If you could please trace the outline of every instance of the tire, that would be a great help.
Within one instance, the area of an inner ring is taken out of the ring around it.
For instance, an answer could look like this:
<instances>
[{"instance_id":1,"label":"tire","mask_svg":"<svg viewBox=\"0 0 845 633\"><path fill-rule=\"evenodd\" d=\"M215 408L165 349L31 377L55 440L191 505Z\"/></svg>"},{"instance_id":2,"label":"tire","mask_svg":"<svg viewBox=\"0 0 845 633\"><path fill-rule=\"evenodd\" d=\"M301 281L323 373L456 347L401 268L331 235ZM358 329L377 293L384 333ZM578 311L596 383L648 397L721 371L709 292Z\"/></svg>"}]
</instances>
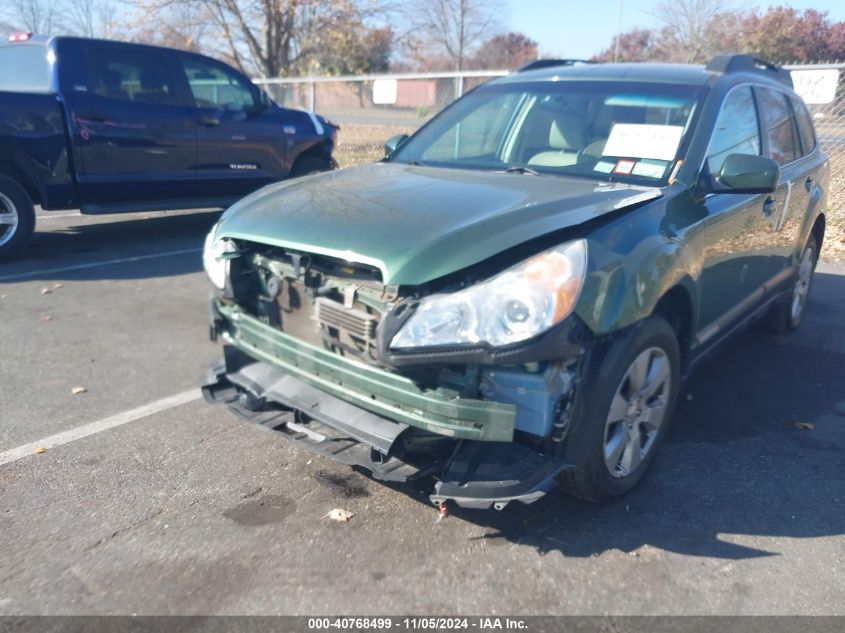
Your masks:
<instances>
[{"instance_id":1,"label":"tire","mask_svg":"<svg viewBox=\"0 0 845 633\"><path fill-rule=\"evenodd\" d=\"M676 333L663 317L651 316L625 331L602 349L596 349L592 362L588 364L577 417L563 448L564 459L576 468L564 472L558 481L565 492L588 501L601 502L626 494L641 480L654 458L666 434L680 387L680 352Z\"/></svg>"},{"instance_id":2,"label":"tire","mask_svg":"<svg viewBox=\"0 0 845 633\"><path fill-rule=\"evenodd\" d=\"M317 173L329 171L335 168L331 160L320 157L309 155L304 155L296 159L290 173L290 177L299 177Z\"/></svg>"},{"instance_id":3,"label":"tire","mask_svg":"<svg viewBox=\"0 0 845 633\"><path fill-rule=\"evenodd\" d=\"M818 256L818 245L815 235L811 235L803 249L799 259L796 277L788 301L780 302L773 307L767 321L768 328L774 333L783 335L794 332L799 326L801 322L809 293L811 288Z\"/></svg>"},{"instance_id":4,"label":"tire","mask_svg":"<svg viewBox=\"0 0 845 633\"><path fill-rule=\"evenodd\" d=\"M12 257L28 244L34 231L35 223L35 213L33 203L26 191L16 182L8 178L0 178L0 259Z\"/></svg>"}]
</instances>

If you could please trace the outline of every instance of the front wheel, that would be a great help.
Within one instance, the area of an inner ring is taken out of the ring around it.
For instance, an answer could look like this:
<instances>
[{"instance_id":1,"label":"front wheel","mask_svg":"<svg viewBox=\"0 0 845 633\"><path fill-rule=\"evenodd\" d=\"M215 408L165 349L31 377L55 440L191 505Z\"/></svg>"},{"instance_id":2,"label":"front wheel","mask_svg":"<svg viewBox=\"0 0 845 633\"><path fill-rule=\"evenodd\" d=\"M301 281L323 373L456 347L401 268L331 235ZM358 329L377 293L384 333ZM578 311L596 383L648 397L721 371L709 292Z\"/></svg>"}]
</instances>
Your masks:
<instances>
[{"instance_id":1,"label":"front wheel","mask_svg":"<svg viewBox=\"0 0 845 633\"><path fill-rule=\"evenodd\" d=\"M577 469L563 473L560 483L564 490L585 500L599 502L625 494L639 482L651 463L666 433L680 386L680 352L675 331L664 318L652 316L639 323L612 342L599 363L587 371L579 418L574 424L564 450L564 457Z\"/></svg>"},{"instance_id":2,"label":"front wheel","mask_svg":"<svg viewBox=\"0 0 845 633\"><path fill-rule=\"evenodd\" d=\"M333 163L328 159L317 156L306 155L300 157L295 161L290 174L291 177L299 177L316 173L331 171L334 167Z\"/></svg>"},{"instance_id":3,"label":"front wheel","mask_svg":"<svg viewBox=\"0 0 845 633\"><path fill-rule=\"evenodd\" d=\"M6 178L0 178L0 259L11 257L28 244L33 233L35 224L35 213L33 204L29 196L23 188L13 180Z\"/></svg>"}]
</instances>

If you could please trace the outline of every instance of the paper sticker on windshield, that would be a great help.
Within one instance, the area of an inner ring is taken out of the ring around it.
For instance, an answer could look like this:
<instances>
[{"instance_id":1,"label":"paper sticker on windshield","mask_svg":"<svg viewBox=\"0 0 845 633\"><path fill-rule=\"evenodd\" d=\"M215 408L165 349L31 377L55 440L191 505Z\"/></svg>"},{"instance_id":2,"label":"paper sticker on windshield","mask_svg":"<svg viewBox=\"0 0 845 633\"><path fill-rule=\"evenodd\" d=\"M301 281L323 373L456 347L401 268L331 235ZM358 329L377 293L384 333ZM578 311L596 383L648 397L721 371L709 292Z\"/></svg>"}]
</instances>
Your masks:
<instances>
[{"instance_id":1,"label":"paper sticker on windshield","mask_svg":"<svg viewBox=\"0 0 845 633\"><path fill-rule=\"evenodd\" d=\"M632 175L658 179L662 178L666 170L668 164L667 161L662 161L645 159L638 162L632 171Z\"/></svg>"},{"instance_id":2,"label":"paper sticker on windshield","mask_svg":"<svg viewBox=\"0 0 845 633\"><path fill-rule=\"evenodd\" d=\"M626 124L616 123L612 128L602 153L603 156L612 156L666 160L672 160L676 154L684 128L680 126L673 126L653 124Z\"/></svg>"},{"instance_id":3,"label":"paper sticker on windshield","mask_svg":"<svg viewBox=\"0 0 845 633\"><path fill-rule=\"evenodd\" d=\"M637 162L630 160L619 160L616 164L613 170L613 173L627 175L631 173L635 166Z\"/></svg>"},{"instance_id":4,"label":"paper sticker on windshield","mask_svg":"<svg viewBox=\"0 0 845 633\"><path fill-rule=\"evenodd\" d=\"M605 161L600 161L594 166L593 170L603 173L611 173L616 165L615 162Z\"/></svg>"}]
</instances>

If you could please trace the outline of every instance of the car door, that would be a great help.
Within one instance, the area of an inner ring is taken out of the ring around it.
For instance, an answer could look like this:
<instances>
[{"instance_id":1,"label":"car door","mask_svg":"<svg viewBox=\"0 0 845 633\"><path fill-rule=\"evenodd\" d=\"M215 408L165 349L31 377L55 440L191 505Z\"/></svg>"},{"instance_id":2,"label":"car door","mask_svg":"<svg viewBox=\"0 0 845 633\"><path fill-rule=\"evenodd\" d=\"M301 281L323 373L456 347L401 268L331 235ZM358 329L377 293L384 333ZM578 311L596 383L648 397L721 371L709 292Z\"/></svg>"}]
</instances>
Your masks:
<instances>
[{"instance_id":1,"label":"car door","mask_svg":"<svg viewBox=\"0 0 845 633\"><path fill-rule=\"evenodd\" d=\"M762 297L762 288L769 276L771 255L767 195L720 192L707 194L701 201L697 221L687 232L686 239L694 250L701 266L699 283L700 319L700 343L706 340L738 319ZM717 177L725 160L731 154L761 155L763 150L758 114L752 89L746 84L731 89L724 98L713 129L702 173L702 181Z\"/></svg>"},{"instance_id":2,"label":"car door","mask_svg":"<svg viewBox=\"0 0 845 633\"><path fill-rule=\"evenodd\" d=\"M81 60L86 69L84 84L75 86L65 94L73 138L81 164L78 171L82 199L90 206L106 206L101 210L110 211L109 204L132 203L154 200L175 200L192 194L196 176L196 133L192 109L177 93L168 52L149 47L92 43L85 46Z\"/></svg>"},{"instance_id":3,"label":"car door","mask_svg":"<svg viewBox=\"0 0 845 633\"><path fill-rule=\"evenodd\" d=\"M767 218L770 235L770 275L774 282L787 280L791 269L791 258L797 246L800 225L809 201L809 191L806 185L807 171L807 162L802 159L802 151L798 128L788 96L785 92L772 88L757 86L754 90L758 97L762 117L765 124L764 143L769 156L780 165L780 180L777 189L769 196L771 215Z\"/></svg>"},{"instance_id":4,"label":"car door","mask_svg":"<svg viewBox=\"0 0 845 633\"><path fill-rule=\"evenodd\" d=\"M768 111L769 123L768 145L772 158L781 163L781 182L775 194L777 207L772 225L774 254L772 262L773 285L777 282L789 283L795 260L803 246L802 228L810 206L818 203L822 194L819 184L819 172L824 166L825 158L816 148L816 140L810 116L805 105L797 97L772 89L765 89L765 99L776 104Z\"/></svg>"},{"instance_id":5,"label":"car door","mask_svg":"<svg viewBox=\"0 0 845 633\"><path fill-rule=\"evenodd\" d=\"M180 54L181 68L194 101L194 113L198 143L197 173L200 187L208 194L241 196L269 183L286 177L289 173L287 140L283 125L273 108L262 103L259 89L244 76L221 63L196 55Z\"/></svg>"}]
</instances>

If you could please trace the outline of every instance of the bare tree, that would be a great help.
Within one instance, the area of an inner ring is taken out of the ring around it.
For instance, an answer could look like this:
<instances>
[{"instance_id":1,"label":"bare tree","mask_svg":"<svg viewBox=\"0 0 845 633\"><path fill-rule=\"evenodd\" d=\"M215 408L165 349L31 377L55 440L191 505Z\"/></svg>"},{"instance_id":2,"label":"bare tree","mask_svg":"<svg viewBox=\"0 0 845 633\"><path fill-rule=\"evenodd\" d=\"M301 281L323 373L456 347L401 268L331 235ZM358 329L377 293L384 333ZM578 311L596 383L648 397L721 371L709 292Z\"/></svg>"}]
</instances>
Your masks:
<instances>
[{"instance_id":1,"label":"bare tree","mask_svg":"<svg viewBox=\"0 0 845 633\"><path fill-rule=\"evenodd\" d=\"M60 5L64 17L62 26L64 31L68 33L85 37L112 38L117 36L120 29L120 24L118 15L119 11L115 3L108 0L67 0Z\"/></svg>"},{"instance_id":2,"label":"bare tree","mask_svg":"<svg viewBox=\"0 0 845 633\"><path fill-rule=\"evenodd\" d=\"M143 4L137 4L129 16L117 22L113 29L117 31L117 38L138 42L197 52L206 52L227 58L218 47L212 46L205 34L210 30L202 8L187 3L177 2L148 2L144 0Z\"/></svg>"},{"instance_id":3,"label":"bare tree","mask_svg":"<svg viewBox=\"0 0 845 633\"><path fill-rule=\"evenodd\" d=\"M661 43L666 49L657 56L689 63L704 61L712 55L712 35L707 28L713 25L717 16L728 11L734 3L732 0L661 0L653 15L665 25L661 33Z\"/></svg>"},{"instance_id":4,"label":"bare tree","mask_svg":"<svg viewBox=\"0 0 845 633\"><path fill-rule=\"evenodd\" d=\"M9 0L4 12L3 18L16 28L22 28L30 32L42 34L51 34L58 26L58 6L49 0Z\"/></svg>"},{"instance_id":5,"label":"bare tree","mask_svg":"<svg viewBox=\"0 0 845 633\"><path fill-rule=\"evenodd\" d=\"M480 45L498 30L500 14L503 8L501 0L428 0L423 3L414 1L405 6L404 15L411 29L410 37L407 43L413 57L419 60L428 56L445 58L451 66L461 71L470 57Z\"/></svg>"},{"instance_id":6,"label":"bare tree","mask_svg":"<svg viewBox=\"0 0 845 633\"><path fill-rule=\"evenodd\" d=\"M191 28L203 27L205 52L225 58L246 72L267 77L293 75L319 69L321 58L328 55L334 58L344 54L343 46L357 47L370 29L367 22L380 14L380 0L136 0L145 12L172 17L180 10L194 17ZM178 20L169 19L168 24L178 30Z\"/></svg>"}]
</instances>

